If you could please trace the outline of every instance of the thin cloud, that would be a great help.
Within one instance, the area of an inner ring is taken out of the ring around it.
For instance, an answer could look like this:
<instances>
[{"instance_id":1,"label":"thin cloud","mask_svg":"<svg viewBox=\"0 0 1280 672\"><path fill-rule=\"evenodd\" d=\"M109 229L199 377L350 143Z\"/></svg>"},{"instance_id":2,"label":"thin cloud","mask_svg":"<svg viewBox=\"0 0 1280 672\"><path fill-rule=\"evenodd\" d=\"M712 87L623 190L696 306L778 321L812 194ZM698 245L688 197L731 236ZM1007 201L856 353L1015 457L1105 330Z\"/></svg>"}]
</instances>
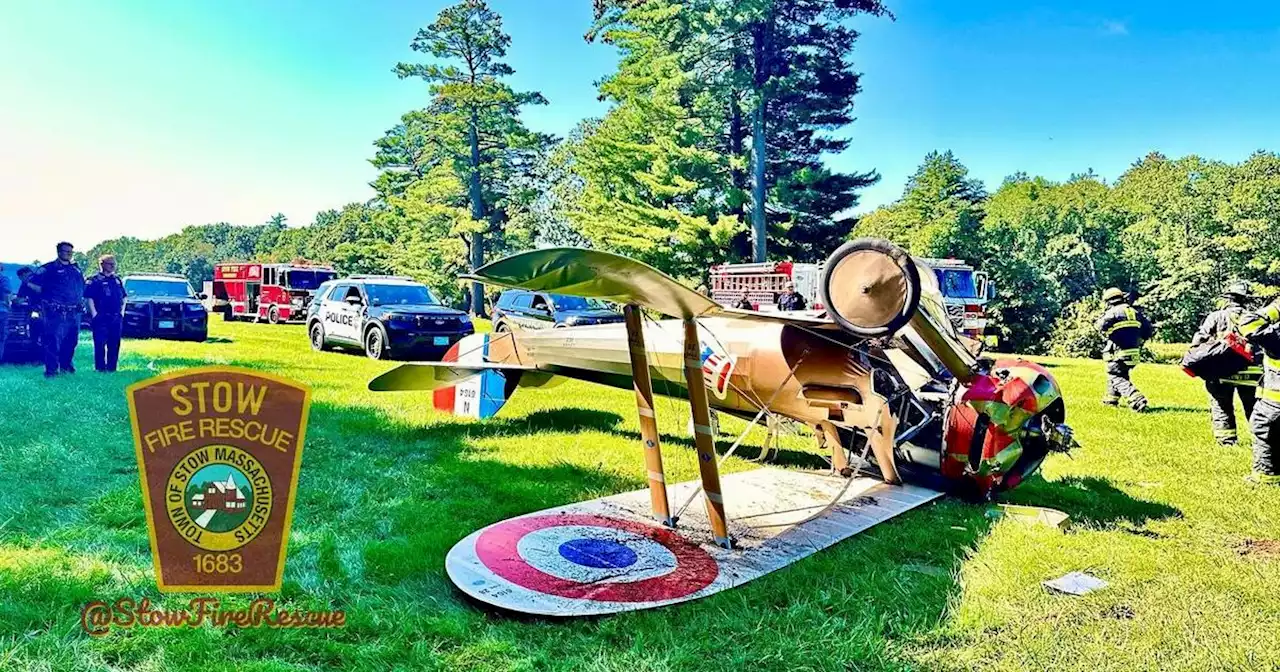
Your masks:
<instances>
[{"instance_id":1,"label":"thin cloud","mask_svg":"<svg viewBox=\"0 0 1280 672\"><path fill-rule=\"evenodd\" d=\"M1125 22L1121 21L1109 20L1104 22L1102 28L1103 34L1110 36L1125 36L1129 34L1128 28Z\"/></svg>"}]
</instances>

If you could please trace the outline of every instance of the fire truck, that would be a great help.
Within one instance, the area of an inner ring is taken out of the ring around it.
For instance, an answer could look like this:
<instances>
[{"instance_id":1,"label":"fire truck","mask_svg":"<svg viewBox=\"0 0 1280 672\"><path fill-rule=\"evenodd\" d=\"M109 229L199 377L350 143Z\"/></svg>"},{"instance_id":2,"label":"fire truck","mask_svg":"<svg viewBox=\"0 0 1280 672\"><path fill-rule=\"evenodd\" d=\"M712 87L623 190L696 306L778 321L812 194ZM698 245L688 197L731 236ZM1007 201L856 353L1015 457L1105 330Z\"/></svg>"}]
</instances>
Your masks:
<instances>
[{"instance_id":1,"label":"fire truck","mask_svg":"<svg viewBox=\"0 0 1280 672\"><path fill-rule=\"evenodd\" d=\"M773 262L722 264L709 268L710 297L722 305L735 306L744 296L752 305L752 309L764 312L777 312L776 301L788 282L794 283L796 291L804 297L808 309L800 313L819 314L825 309L818 289L822 270L822 264L783 261Z\"/></svg>"},{"instance_id":2,"label":"fire truck","mask_svg":"<svg viewBox=\"0 0 1280 672\"><path fill-rule=\"evenodd\" d=\"M958 331L963 335L975 340L983 340L988 322L986 315L986 306L994 294L994 289L985 273L978 271L962 260L954 259L914 258L930 267L933 271L942 294L948 315Z\"/></svg>"},{"instance_id":3,"label":"fire truck","mask_svg":"<svg viewBox=\"0 0 1280 672\"><path fill-rule=\"evenodd\" d=\"M807 314L821 314L825 309L818 289L823 269L822 264L783 262L724 264L711 267L709 274L711 298L723 305L734 306L745 296L755 310L767 312L776 311L776 301L788 281L794 283L797 292L806 298ZM914 258L932 270L942 293L948 314L959 333L976 340L983 340L987 324L986 305L995 292L986 275L959 259Z\"/></svg>"},{"instance_id":4,"label":"fire truck","mask_svg":"<svg viewBox=\"0 0 1280 672\"><path fill-rule=\"evenodd\" d=\"M213 311L222 313L224 320L246 319L265 320L273 324L303 321L315 291L323 282L337 278L338 274L332 267L299 262L274 264L229 262L216 264L212 289Z\"/></svg>"}]
</instances>

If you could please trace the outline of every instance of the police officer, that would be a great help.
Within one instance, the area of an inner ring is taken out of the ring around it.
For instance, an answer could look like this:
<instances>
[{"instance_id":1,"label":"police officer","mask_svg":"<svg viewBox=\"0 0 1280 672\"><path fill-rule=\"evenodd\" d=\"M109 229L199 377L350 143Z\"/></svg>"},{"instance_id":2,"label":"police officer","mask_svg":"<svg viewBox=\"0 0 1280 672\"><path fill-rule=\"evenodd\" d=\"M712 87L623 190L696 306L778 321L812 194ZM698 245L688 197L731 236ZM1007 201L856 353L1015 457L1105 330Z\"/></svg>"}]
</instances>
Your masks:
<instances>
[{"instance_id":1,"label":"police officer","mask_svg":"<svg viewBox=\"0 0 1280 672\"><path fill-rule=\"evenodd\" d=\"M1210 409L1213 432L1216 441L1221 445L1237 445L1237 432L1234 400L1238 394L1246 418L1251 416L1255 404L1256 390L1262 375L1262 367L1260 357L1255 363L1238 374L1219 380L1205 380L1205 386L1210 398ZM1247 311L1246 305L1250 298L1248 284L1242 281L1230 282L1222 295L1226 302L1225 306L1209 314L1193 337L1192 347L1223 338L1229 333L1239 331L1242 317Z\"/></svg>"},{"instance_id":2,"label":"police officer","mask_svg":"<svg viewBox=\"0 0 1280 672\"><path fill-rule=\"evenodd\" d=\"M4 353L7 340L8 330L9 305L12 293L12 289L8 277L3 273L4 267L0 264L0 363L4 362Z\"/></svg>"},{"instance_id":3,"label":"police officer","mask_svg":"<svg viewBox=\"0 0 1280 672\"><path fill-rule=\"evenodd\" d=\"M122 282L116 274L116 259L110 254L100 257L100 272L89 280L85 289L85 296L88 301L94 343L95 369L100 372L116 372L121 336L122 316L124 301L127 295Z\"/></svg>"},{"instance_id":4,"label":"police officer","mask_svg":"<svg viewBox=\"0 0 1280 672\"><path fill-rule=\"evenodd\" d=\"M1149 402L1130 380L1130 373L1139 361L1141 344L1152 335L1152 325L1142 313L1128 304L1125 292L1113 287L1104 291L1103 298L1108 307L1095 325L1107 340L1102 352L1108 378L1108 390L1102 400L1103 404L1117 406L1122 399L1134 410L1140 412L1147 408Z\"/></svg>"},{"instance_id":5,"label":"police officer","mask_svg":"<svg viewBox=\"0 0 1280 672\"><path fill-rule=\"evenodd\" d=\"M805 310L806 304L804 297L795 290L795 286L793 282L787 282L784 287L784 291L779 297L777 301L777 306L780 311L798 311Z\"/></svg>"},{"instance_id":6,"label":"police officer","mask_svg":"<svg viewBox=\"0 0 1280 672\"><path fill-rule=\"evenodd\" d=\"M75 373L73 358L78 339L85 280L81 271L72 261L74 249L70 243L62 242L57 245L57 259L41 266L29 283L31 287L40 297L43 328L42 342L45 362L45 378L52 378L60 372Z\"/></svg>"},{"instance_id":7,"label":"police officer","mask_svg":"<svg viewBox=\"0 0 1280 672\"><path fill-rule=\"evenodd\" d=\"M1257 313L1246 313L1241 319L1240 332L1247 338L1261 338L1265 333L1272 332L1269 342L1261 343L1264 353L1264 374L1260 385L1259 396L1250 418L1251 429L1254 436L1252 473L1247 480L1254 483L1280 485L1280 336L1275 336L1273 325L1280 325L1280 300Z\"/></svg>"},{"instance_id":8,"label":"police officer","mask_svg":"<svg viewBox=\"0 0 1280 672\"><path fill-rule=\"evenodd\" d=\"M30 281L34 274L31 268L25 266L17 270L17 275L19 279L20 283L16 296L17 300L34 302L38 300L38 296L34 289L30 286Z\"/></svg>"}]
</instances>

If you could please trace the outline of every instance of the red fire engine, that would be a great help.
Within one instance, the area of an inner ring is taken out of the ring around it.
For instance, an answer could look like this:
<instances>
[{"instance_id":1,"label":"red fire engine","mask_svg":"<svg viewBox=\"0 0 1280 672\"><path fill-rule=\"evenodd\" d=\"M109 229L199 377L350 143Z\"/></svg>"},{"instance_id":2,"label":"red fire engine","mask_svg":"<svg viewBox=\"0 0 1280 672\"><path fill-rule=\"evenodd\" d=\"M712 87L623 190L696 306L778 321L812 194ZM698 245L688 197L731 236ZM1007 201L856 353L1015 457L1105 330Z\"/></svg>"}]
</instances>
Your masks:
<instances>
[{"instance_id":1,"label":"red fire engine","mask_svg":"<svg viewBox=\"0 0 1280 672\"><path fill-rule=\"evenodd\" d=\"M282 264L240 263L220 263L215 266L213 286L213 311L222 313L224 320L249 318L277 323L303 320L315 291L323 282L335 279L338 274L332 267L297 262Z\"/></svg>"},{"instance_id":2,"label":"red fire engine","mask_svg":"<svg viewBox=\"0 0 1280 672\"><path fill-rule=\"evenodd\" d=\"M775 262L724 264L714 266L709 269L710 297L722 305L735 306L745 296L755 310L768 312L777 310L776 303L788 282L793 283L797 292L805 298L807 307L805 312L821 312L824 308L818 288L821 272L821 264L782 261Z\"/></svg>"}]
</instances>

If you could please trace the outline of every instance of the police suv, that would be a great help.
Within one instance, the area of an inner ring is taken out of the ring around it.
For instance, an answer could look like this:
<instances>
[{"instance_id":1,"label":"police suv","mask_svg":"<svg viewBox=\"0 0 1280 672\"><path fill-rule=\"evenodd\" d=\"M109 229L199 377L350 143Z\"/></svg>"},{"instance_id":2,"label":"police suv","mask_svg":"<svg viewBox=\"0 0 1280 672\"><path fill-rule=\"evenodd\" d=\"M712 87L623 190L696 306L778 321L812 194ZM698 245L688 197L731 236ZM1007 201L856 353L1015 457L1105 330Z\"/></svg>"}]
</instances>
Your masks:
<instances>
[{"instance_id":1,"label":"police suv","mask_svg":"<svg viewBox=\"0 0 1280 672\"><path fill-rule=\"evenodd\" d=\"M325 282L317 290L308 310L307 325L311 347L316 350L328 350L332 345L360 348L372 359L426 357L439 358L457 341L474 332L474 326L466 312L443 306L425 285L404 277L369 275L354 275L347 278Z\"/></svg>"},{"instance_id":2,"label":"police suv","mask_svg":"<svg viewBox=\"0 0 1280 672\"><path fill-rule=\"evenodd\" d=\"M125 276L122 281L127 295L123 309L122 336L134 338L155 338L204 342L207 338L208 326L208 313L202 302L203 295L195 293L183 275L152 273Z\"/></svg>"}]
</instances>

